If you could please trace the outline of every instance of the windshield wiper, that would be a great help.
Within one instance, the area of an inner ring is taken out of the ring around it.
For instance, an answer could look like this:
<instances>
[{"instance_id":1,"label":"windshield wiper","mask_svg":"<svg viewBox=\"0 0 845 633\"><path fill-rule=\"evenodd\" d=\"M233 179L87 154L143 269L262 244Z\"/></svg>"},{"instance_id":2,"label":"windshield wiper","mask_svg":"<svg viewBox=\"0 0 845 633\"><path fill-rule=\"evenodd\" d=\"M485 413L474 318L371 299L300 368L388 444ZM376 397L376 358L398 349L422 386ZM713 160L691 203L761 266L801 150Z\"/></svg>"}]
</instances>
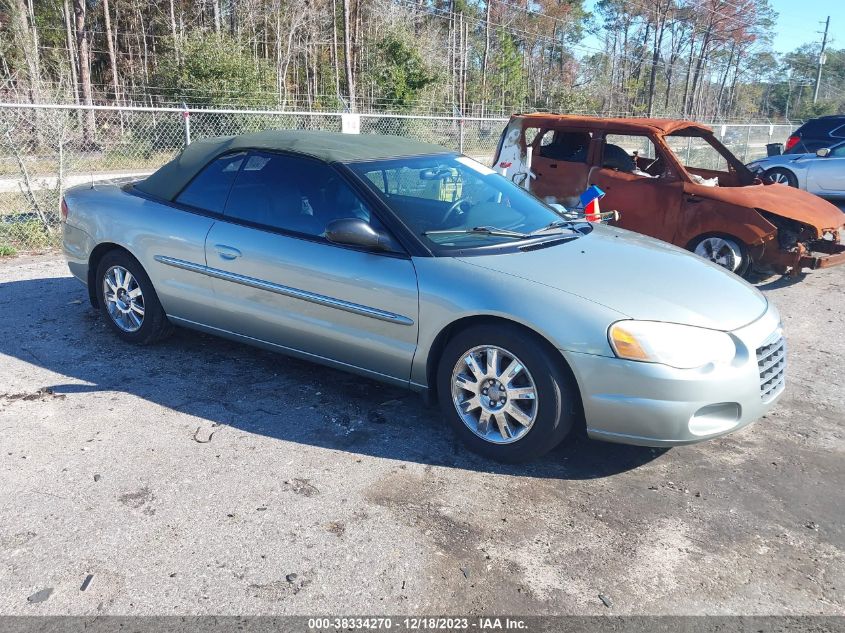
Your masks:
<instances>
[{"instance_id":1,"label":"windshield wiper","mask_svg":"<svg viewBox=\"0 0 845 633\"><path fill-rule=\"evenodd\" d=\"M571 226L574 222L570 220L556 220L551 222L546 226L531 232L530 235L534 235L548 231L554 229L566 227Z\"/></svg>"},{"instance_id":2,"label":"windshield wiper","mask_svg":"<svg viewBox=\"0 0 845 633\"><path fill-rule=\"evenodd\" d=\"M468 234L476 234L500 237L512 237L518 239L525 239L531 237L531 234L508 230L490 226L479 226L474 228L458 229L431 230L421 233L425 236L433 235Z\"/></svg>"}]
</instances>

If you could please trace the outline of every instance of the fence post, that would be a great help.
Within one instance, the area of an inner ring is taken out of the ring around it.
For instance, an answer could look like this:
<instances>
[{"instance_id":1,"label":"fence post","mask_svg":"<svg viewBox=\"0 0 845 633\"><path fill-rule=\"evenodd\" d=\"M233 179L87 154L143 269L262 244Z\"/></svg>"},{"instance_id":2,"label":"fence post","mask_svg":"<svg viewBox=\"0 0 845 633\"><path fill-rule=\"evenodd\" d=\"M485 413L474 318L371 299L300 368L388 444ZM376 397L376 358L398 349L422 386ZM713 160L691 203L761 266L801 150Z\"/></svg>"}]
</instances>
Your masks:
<instances>
[{"instance_id":1,"label":"fence post","mask_svg":"<svg viewBox=\"0 0 845 633\"><path fill-rule=\"evenodd\" d=\"M462 155L464 152L464 120L462 116L459 120L459 151Z\"/></svg>"},{"instance_id":2,"label":"fence post","mask_svg":"<svg viewBox=\"0 0 845 633\"><path fill-rule=\"evenodd\" d=\"M190 118L190 113L185 103L183 103L184 110L182 113L184 124L185 144L186 146L190 145L191 141Z\"/></svg>"},{"instance_id":3,"label":"fence post","mask_svg":"<svg viewBox=\"0 0 845 633\"><path fill-rule=\"evenodd\" d=\"M746 128L746 138L744 151L743 156L743 163L748 163L748 153L750 142L751 124L748 124Z\"/></svg>"}]
</instances>

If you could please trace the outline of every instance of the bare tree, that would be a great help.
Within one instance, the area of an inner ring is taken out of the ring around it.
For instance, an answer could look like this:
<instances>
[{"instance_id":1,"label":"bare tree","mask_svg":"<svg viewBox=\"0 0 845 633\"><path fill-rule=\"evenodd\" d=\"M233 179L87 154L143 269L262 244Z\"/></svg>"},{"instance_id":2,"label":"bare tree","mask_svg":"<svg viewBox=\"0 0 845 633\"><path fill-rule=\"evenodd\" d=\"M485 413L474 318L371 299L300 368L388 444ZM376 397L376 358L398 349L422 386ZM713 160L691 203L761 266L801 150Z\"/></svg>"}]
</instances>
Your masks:
<instances>
[{"instance_id":1,"label":"bare tree","mask_svg":"<svg viewBox=\"0 0 845 633\"><path fill-rule=\"evenodd\" d=\"M350 0L343 0L344 49L344 58L347 87L347 91L349 102L349 110L352 112L356 111L356 100L355 85L353 73L352 46L351 41L350 18Z\"/></svg>"},{"instance_id":2,"label":"bare tree","mask_svg":"<svg viewBox=\"0 0 845 633\"><path fill-rule=\"evenodd\" d=\"M103 13L105 29L105 36L107 43L109 59L109 63L111 70L115 101L120 102L120 88L118 76L118 72L115 49L115 43L112 36L109 0L102 0Z\"/></svg>"},{"instance_id":3,"label":"bare tree","mask_svg":"<svg viewBox=\"0 0 845 633\"><path fill-rule=\"evenodd\" d=\"M74 0L74 9L77 40L77 50L80 79L83 101L86 106L93 106L93 94L91 80L90 54L88 36L86 25L86 7L85 0ZM95 117L93 109L88 109L83 117L83 146L90 147L94 145L94 137Z\"/></svg>"}]
</instances>

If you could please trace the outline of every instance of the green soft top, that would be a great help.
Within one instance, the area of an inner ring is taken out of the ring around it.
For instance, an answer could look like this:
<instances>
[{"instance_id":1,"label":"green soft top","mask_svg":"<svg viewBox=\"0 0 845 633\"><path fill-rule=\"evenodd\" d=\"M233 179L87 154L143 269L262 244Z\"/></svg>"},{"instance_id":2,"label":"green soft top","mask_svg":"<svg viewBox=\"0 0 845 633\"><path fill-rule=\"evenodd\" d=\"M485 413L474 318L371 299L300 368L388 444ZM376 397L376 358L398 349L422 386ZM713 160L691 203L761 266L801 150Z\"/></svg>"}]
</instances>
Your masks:
<instances>
[{"instance_id":1,"label":"green soft top","mask_svg":"<svg viewBox=\"0 0 845 633\"><path fill-rule=\"evenodd\" d=\"M333 132L298 130L268 130L252 134L195 140L175 158L135 186L138 190L156 197L169 200L175 198L200 170L215 158L230 151L251 149L272 150L293 152L329 162L348 162L410 156L427 155L450 152L443 147L403 137L389 135L347 134Z\"/></svg>"}]
</instances>

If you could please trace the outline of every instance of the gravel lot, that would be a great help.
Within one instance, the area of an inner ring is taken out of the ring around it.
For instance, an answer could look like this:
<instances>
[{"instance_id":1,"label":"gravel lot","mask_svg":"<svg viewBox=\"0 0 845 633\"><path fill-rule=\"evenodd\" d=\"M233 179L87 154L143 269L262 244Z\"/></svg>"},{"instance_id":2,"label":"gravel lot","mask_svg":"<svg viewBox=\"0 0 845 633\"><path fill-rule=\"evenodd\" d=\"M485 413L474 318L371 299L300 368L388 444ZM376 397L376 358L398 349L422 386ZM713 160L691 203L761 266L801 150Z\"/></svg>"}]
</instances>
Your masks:
<instances>
[{"instance_id":1,"label":"gravel lot","mask_svg":"<svg viewBox=\"0 0 845 633\"><path fill-rule=\"evenodd\" d=\"M84 289L55 254L0 260L0 569L2 614L254 614L360 613L845 614L845 468L845 335L845 267L813 273L798 281L770 279L759 285L783 312L791 353L788 389L772 414L741 433L696 446L663 451L580 440L568 443L537 464L506 468L467 454L442 425L436 410L424 408L414 395L359 378L184 330L155 348L135 348L119 343L89 306Z\"/></svg>"}]
</instances>

